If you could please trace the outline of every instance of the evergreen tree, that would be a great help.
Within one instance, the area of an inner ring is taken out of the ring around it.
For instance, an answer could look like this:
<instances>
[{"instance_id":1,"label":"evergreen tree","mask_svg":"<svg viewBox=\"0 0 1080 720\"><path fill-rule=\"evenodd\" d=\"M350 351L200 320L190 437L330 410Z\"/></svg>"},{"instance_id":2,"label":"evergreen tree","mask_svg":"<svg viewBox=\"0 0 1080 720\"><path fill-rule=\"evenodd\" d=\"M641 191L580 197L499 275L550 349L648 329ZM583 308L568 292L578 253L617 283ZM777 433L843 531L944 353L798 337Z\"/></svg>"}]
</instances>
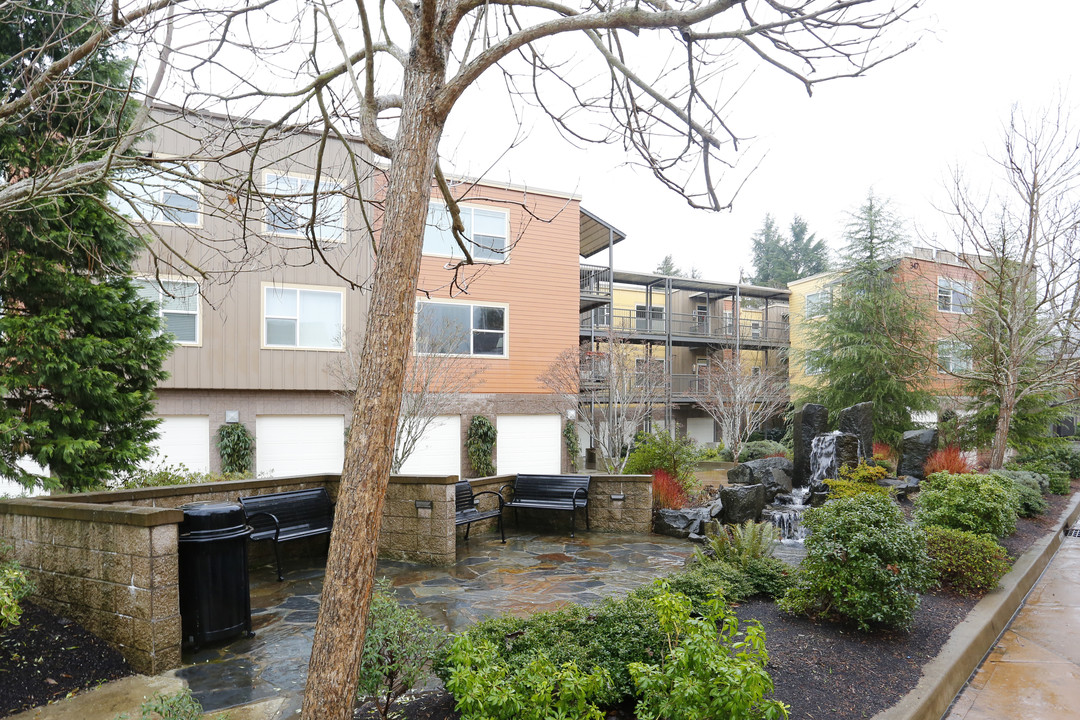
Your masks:
<instances>
[{"instance_id":1,"label":"evergreen tree","mask_svg":"<svg viewBox=\"0 0 1080 720\"><path fill-rule=\"evenodd\" d=\"M674 277L684 277L685 275L682 270L675 265L671 254L667 254L657 266L655 270L656 274Z\"/></svg>"},{"instance_id":2,"label":"evergreen tree","mask_svg":"<svg viewBox=\"0 0 1080 720\"><path fill-rule=\"evenodd\" d=\"M934 408L933 397L918 385L926 372L926 363L914 349L923 350L927 341L924 319L928 310L919 299L909 296L891 273L904 241L902 222L872 192L845 228L844 266L839 284L835 286L829 312L821 319L807 323L807 347L801 359L819 371L817 384L796 389L798 401L823 403L831 413L860 402L874 401L876 438L897 447L904 431L913 428L912 413Z\"/></svg>"},{"instance_id":3,"label":"evergreen tree","mask_svg":"<svg viewBox=\"0 0 1080 720\"><path fill-rule=\"evenodd\" d=\"M72 490L91 488L118 472L132 469L150 454L157 421L152 418L155 385L166 376L161 367L171 348L171 338L160 334L160 324L154 304L141 299L128 273L140 246L106 206L106 186L103 180L54 197L31 199L13 211L0 213L0 358L0 473L30 486L36 483ZM76 137L81 155L88 160L129 124L134 110L122 89L127 85L131 65L103 47L71 69L57 93L43 100L27 123L0 126L0 173L9 178L31 175L65 160ZM21 21L0 28L0 80L11 95L25 92L15 57L24 46L39 46L48 38L64 38L58 53L83 42L100 27L92 4L79 1L66 3L61 14L49 0L28 0ZM26 456L51 469L52 478L35 477L16 464Z\"/></svg>"},{"instance_id":4,"label":"evergreen tree","mask_svg":"<svg viewBox=\"0 0 1080 720\"><path fill-rule=\"evenodd\" d=\"M790 235L788 250L790 277L785 280L785 284L794 280L818 274L827 271L829 267L828 249L824 240L817 239L816 234L809 232L808 225L800 216L796 215L792 220L789 231Z\"/></svg>"},{"instance_id":5,"label":"evergreen tree","mask_svg":"<svg viewBox=\"0 0 1080 720\"><path fill-rule=\"evenodd\" d=\"M760 230L752 237L752 249L755 274L751 279L753 284L770 287L784 287L794 280L823 272L828 269L828 250L823 240L818 240L815 234L810 233L806 222L796 214L790 226L790 235L786 236L781 232L771 215L767 214Z\"/></svg>"}]
</instances>

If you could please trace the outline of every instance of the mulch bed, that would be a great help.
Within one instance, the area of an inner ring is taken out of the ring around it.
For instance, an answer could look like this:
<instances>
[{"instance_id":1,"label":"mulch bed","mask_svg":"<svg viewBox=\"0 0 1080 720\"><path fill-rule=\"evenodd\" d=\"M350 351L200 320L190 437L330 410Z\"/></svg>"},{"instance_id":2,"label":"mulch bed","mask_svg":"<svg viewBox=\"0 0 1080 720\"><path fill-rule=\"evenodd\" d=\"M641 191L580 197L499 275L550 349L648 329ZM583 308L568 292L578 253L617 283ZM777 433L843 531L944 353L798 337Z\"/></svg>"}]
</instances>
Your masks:
<instances>
[{"instance_id":1,"label":"mulch bed","mask_svg":"<svg viewBox=\"0 0 1080 720\"><path fill-rule=\"evenodd\" d=\"M66 697L71 693L132 674L132 670L120 654L105 642L75 623L25 601L19 624L0 630L0 716L4 716Z\"/></svg>"},{"instance_id":2,"label":"mulch bed","mask_svg":"<svg viewBox=\"0 0 1080 720\"><path fill-rule=\"evenodd\" d=\"M864 633L852 627L784 615L768 600L750 600L736 609L741 619L756 619L764 624L770 656L768 668L775 685L775 697L790 705L792 720L849 720L868 718L898 702L919 681L921 666L938 653L952 630L978 601L942 593L925 595L909 633L884 632ZM26 602L21 624L0 632L0 716L65 697L70 692L131 674L125 660L105 643L77 625ZM1048 512L1036 519L1021 519L1015 534L1003 542L1011 556L1017 557L1056 525L1070 497L1050 495ZM453 699L444 691L430 692L399 708L407 720L457 720ZM609 714L609 720L631 720L633 708L621 708ZM365 720L376 716L361 709L355 716ZM1080 481L1073 481L1073 491L1080 491Z\"/></svg>"}]
</instances>

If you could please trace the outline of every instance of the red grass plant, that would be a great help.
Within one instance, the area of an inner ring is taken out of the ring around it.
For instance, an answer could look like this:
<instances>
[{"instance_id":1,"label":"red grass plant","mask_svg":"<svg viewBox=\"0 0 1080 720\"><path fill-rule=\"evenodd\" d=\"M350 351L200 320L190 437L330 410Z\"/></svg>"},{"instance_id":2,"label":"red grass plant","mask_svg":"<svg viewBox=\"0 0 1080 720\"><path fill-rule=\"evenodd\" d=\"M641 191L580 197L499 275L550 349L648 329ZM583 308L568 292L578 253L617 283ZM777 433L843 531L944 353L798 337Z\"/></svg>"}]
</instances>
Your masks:
<instances>
[{"instance_id":1,"label":"red grass plant","mask_svg":"<svg viewBox=\"0 0 1080 720\"><path fill-rule=\"evenodd\" d=\"M874 442L872 454L875 459L890 460L895 460L896 456L895 450L888 444L880 442Z\"/></svg>"},{"instance_id":2,"label":"red grass plant","mask_svg":"<svg viewBox=\"0 0 1080 720\"><path fill-rule=\"evenodd\" d=\"M688 499L686 491L677 480L664 470L656 470L653 474L653 507L657 509L680 509L686 506Z\"/></svg>"},{"instance_id":3,"label":"red grass plant","mask_svg":"<svg viewBox=\"0 0 1080 720\"><path fill-rule=\"evenodd\" d=\"M931 453L924 467L925 473L928 475L932 473L944 471L956 474L965 474L973 472L972 466L959 448L955 446L949 446Z\"/></svg>"}]
</instances>

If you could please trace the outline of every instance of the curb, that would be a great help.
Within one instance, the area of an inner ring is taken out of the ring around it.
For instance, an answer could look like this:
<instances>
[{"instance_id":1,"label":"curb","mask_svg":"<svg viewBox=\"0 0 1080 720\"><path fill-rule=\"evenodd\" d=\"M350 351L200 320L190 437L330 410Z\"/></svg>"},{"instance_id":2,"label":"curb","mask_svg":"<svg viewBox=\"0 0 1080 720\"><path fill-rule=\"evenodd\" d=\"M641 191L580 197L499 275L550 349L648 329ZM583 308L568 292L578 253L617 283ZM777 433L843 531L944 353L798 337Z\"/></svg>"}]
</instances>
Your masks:
<instances>
[{"instance_id":1,"label":"curb","mask_svg":"<svg viewBox=\"0 0 1080 720\"><path fill-rule=\"evenodd\" d=\"M1065 529L1075 523L1080 513L1080 493L1076 493L1064 513L1064 519L1056 532L1039 540L1015 562L1012 569L1002 580L999 587L985 596L953 630L937 656L924 666L918 684L894 706L875 715L872 720L939 720L1000 637L1062 543Z\"/></svg>"}]
</instances>

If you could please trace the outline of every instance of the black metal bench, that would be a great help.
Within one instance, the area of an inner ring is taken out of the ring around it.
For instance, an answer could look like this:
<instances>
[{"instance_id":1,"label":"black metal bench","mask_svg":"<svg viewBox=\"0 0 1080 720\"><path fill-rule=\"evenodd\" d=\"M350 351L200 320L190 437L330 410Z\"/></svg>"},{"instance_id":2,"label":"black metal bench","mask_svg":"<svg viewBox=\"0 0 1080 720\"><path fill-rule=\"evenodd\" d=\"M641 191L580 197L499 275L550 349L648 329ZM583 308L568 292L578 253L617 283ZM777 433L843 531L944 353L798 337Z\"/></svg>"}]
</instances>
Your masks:
<instances>
[{"instance_id":1,"label":"black metal bench","mask_svg":"<svg viewBox=\"0 0 1080 720\"><path fill-rule=\"evenodd\" d=\"M250 539L254 541L273 541L279 581L283 580L282 568L278 545L283 542L331 533L333 521L333 507L325 487L237 498L244 509L247 522L253 529Z\"/></svg>"},{"instance_id":2,"label":"black metal bench","mask_svg":"<svg viewBox=\"0 0 1080 720\"><path fill-rule=\"evenodd\" d=\"M455 484L456 505L455 520L455 526L466 525L465 539L468 540L471 524L478 521L497 517L502 543L506 543L502 517L504 499L500 494L493 491L484 491L474 494L471 485L468 481L460 481ZM496 509L481 511L476 507L476 499L483 495L492 495L498 499L498 505Z\"/></svg>"},{"instance_id":3,"label":"black metal bench","mask_svg":"<svg viewBox=\"0 0 1080 720\"><path fill-rule=\"evenodd\" d=\"M512 489L511 499L505 502L505 507L515 509L515 523L517 519L517 509L560 510L571 511L571 537L575 536L576 514L579 508L584 510L587 530L589 526L588 505L588 493L590 477L586 475L540 475L518 474L513 485L504 485L499 492L500 496L507 487Z\"/></svg>"}]
</instances>

